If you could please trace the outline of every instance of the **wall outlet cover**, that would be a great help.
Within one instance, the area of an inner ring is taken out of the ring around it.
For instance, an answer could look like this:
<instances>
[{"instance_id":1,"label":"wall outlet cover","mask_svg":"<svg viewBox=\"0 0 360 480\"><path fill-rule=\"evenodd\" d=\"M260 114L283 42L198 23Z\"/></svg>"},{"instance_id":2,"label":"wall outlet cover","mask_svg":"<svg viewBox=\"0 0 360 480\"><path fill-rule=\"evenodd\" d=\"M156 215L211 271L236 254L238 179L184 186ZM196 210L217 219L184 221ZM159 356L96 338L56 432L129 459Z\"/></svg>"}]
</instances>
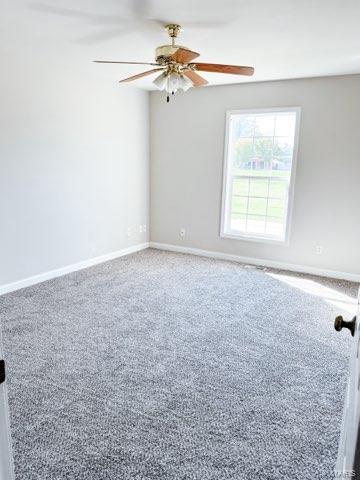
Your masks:
<instances>
[{"instance_id":1,"label":"wall outlet cover","mask_svg":"<svg viewBox=\"0 0 360 480\"><path fill-rule=\"evenodd\" d=\"M315 250L316 254L318 255L322 255L323 253L323 246L319 245L316 245Z\"/></svg>"}]
</instances>

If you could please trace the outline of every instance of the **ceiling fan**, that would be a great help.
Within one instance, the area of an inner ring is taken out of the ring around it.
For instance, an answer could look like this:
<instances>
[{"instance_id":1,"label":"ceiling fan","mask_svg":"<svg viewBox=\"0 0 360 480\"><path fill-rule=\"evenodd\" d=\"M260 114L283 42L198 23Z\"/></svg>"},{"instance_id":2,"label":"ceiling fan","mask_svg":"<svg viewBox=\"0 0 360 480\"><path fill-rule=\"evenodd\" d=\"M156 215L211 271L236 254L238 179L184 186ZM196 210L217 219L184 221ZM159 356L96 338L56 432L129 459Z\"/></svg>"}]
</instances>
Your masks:
<instances>
[{"instance_id":1,"label":"ceiling fan","mask_svg":"<svg viewBox=\"0 0 360 480\"><path fill-rule=\"evenodd\" d=\"M120 83L132 81L153 74L157 72L161 72L153 82L159 89L167 91L167 102L169 102L169 95L174 93L181 88L185 92L191 87L200 87L209 83L196 72L198 71L252 76L254 72L254 67L192 62L199 54L185 47L175 44L175 40L181 31L181 26L176 24L170 24L165 26L171 39L171 45L165 45L157 47L155 51L155 63L95 60L96 63L134 64L145 65L149 65L158 67L139 74L131 76L120 81Z\"/></svg>"}]
</instances>

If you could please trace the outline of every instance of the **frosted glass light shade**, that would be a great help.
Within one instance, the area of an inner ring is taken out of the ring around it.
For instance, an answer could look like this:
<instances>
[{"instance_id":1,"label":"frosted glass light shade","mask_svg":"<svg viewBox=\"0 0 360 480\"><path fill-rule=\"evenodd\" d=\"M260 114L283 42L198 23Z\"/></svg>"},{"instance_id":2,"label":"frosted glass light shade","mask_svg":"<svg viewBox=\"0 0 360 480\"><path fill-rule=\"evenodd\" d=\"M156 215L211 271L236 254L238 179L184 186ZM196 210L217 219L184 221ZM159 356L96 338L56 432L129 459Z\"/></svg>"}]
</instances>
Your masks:
<instances>
[{"instance_id":1,"label":"frosted glass light shade","mask_svg":"<svg viewBox=\"0 0 360 480\"><path fill-rule=\"evenodd\" d=\"M157 76L153 82L160 90L164 90L164 89L166 86L168 77L167 76L165 73L161 73L158 77Z\"/></svg>"},{"instance_id":2,"label":"frosted glass light shade","mask_svg":"<svg viewBox=\"0 0 360 480\"><path fill-rule=\"evenodd\" d=\"M176 93L179 87L179 79L180 77L178 73L172 72L168 77L168 81L166 87L166 91L169 93Z\"/></svg>"},{"instance_id":3,"label":"frosted glass light shade","mask_svg":"<svg viewBox=\"0 0 360 480\"><path fill-rule=\"evenodd\" d=\"M153 83L161 90L165 90L169 93L176 93L180 88L185 92L194 85L189 78L180 73L173 72L169 75L164 72L154 79Z\"/></svg>"},{"instance_id":4,"label":"frosted glass light shade","mask_svg":"<svg viewBox=\"0 0 360 480\"><path fill-rule=\"evenodd\" d=\"M190 88L193 86L193 85L190 79L187 77L183 75L180 75L178 83L179 84L179 88L183 90L185 92Z\"/></svg>"}]
</instances>

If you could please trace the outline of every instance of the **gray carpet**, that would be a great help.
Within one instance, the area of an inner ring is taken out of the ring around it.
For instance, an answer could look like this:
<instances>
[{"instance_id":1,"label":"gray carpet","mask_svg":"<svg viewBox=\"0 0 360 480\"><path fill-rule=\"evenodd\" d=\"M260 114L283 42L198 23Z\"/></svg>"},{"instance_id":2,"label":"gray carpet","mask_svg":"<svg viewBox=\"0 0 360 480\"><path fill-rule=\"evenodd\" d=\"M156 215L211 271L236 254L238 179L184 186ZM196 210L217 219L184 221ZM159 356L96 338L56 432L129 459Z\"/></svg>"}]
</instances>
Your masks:
<instances>
[{"instance_id":1,"label":"gray carpet","mask_svg":"<svg viewBox=\"0 0 360 480\"><path fill-rule=\"evenodd\" d=\"M147 250L0 297L0 316L3 326L17 480L24 480L171 480L330 479L332 475L336 456L350 342L348 332L334 333L332 318L342 310L320 297L304 291L264 272L233 263L151 250ZM312 277L314 284L355 297L357 285ZM307 279L311 277L289 275L295 279Z\"/></svg>"}]
</instances>

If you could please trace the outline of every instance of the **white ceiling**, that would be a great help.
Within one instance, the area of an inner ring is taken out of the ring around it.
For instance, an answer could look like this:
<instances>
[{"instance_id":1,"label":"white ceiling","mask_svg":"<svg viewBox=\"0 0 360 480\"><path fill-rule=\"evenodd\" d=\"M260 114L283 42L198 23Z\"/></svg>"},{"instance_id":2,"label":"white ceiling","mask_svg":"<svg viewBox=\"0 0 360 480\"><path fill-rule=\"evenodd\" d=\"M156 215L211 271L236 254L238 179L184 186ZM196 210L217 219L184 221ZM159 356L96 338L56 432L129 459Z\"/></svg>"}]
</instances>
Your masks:
<instances>
[{"instance_id":1,"label":"white ceiling","mask_svg":"<svg viewBox=\"0 0 360 480\"><path fill-rule=\"evenodd\" d=\"M154 47L167 43L167 36L161 25L171 22L179 23L185 28L178 43L201 53L199 61L255 66L255 74L251 81L360 73L360 0L126 0L41 0L35 1L13 0L1 0L2 29L0 35L0 53L9 56L26 55L51 64L53 68L69 68L82 66L91 75L105 76L111 82L148 69L141 66L103 65L91 63L92 59L143 61L154 61ZM213 84L236 83L243 80L240 76L210 74L202 74ZM153 89L151 77L137 82L136 86L148 89ZM129 88L126 84L118 88Z\"/></svg>"}]
</instances>

